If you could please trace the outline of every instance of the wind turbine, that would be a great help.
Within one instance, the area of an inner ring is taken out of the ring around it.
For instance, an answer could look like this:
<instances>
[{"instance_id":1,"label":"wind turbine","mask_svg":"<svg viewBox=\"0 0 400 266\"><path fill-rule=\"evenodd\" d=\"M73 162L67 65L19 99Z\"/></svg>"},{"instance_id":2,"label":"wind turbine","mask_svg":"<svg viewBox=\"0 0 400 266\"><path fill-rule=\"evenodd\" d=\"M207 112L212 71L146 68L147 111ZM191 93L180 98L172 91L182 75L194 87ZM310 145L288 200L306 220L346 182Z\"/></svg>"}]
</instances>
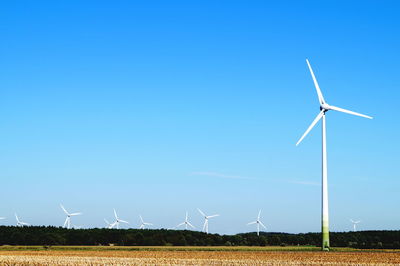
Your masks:
<instances>
[{"instance_id":1,"label":"wind turbine","mask_svg":"<svg viewBox=\"0 0 400 266\"><path fill-rule=\"evenodd\" d=\"M215 217L219 216L219 214L211 215L209 216L205 215L198 207L198 210L202 216L203 216L205 220L203 225L203 229L202 230L208 234L208 229L209 219Z\"/></svg>"},{"instance_id":2,"label":"wind turbine","mask_svg":"<svg viewBox=\"0 0 400 266\"><path fill-rule=\"evenodd\" d=\"M183 225L185 225L185 230L189 229L188 228L188 225L194 229L195 228L188 220L188 212L186 212L186 214L185 221L177 225L176 228L178 228Z\"/></svg>"},{"instance_id":3,"label":"wind turbine","mask_svg":"<svg viewBox=\"0 0 400 266\"><path fill-rule=\"evenodd\" d=\"M141 215L139 215L141 222L140 229L145 229L145 226L148 225L154 225L151 223L144 222L144 221Z\"/></svg>"},{"instance_id":4,"label":"wind turbine","mask_svg":"<svg viewBox=\"0 0 400 266\"><path fill-rule=\"evenodd\" d=\"M79 225L72 225L72 228L75 229L82 229L83 227Z\"/></svg>"},{"instance_id":5,"label":"wind turbine","mask_svg":"<svg viewBox=\"0 0 400 266\"><path fill-rule=\"evenodd\" d=\"M353 221L351 218L350 220L353 224L353 231L356 232L356 225L362 221Z\"/></svg>"},{"instance_id":6,"label":"wind turbine","mask_svg":"<svg viewBox=\"0 0 400 266\"><path fill-rule=\"evenodd\" d=\"M17 223L16 225L21 227L24 226L29 226L30 224L20 221L16 213L15 214L15 215Z\"/></svg>"},{"instance_id":7,"label":"wind turbine","mask_svg":"<svg viewBox=\"0 0 400 266\"><path fill-rule=\"evenodd\" d=\"M74 216L80 215L83 213L70 213L66 210L62 204L60 204L60 206L64 212L67 216L65 221L63 227L69 229L71 228L71 217Z\"/></svg>"},{"instance_id":8,"label":"wind turbine","mask_svg":"<svg viewBox=\"0 0 400 266\"><path fill-rule=\"evenodd\" d=\"M322 119L322 249L328 251L330 247L329 240L329 222L328 199L328 194L327 171L327 159L326 136L326 120L325 116L327 111L332 110L337 111L349 114L366 118L372 119L372 117L351 111L334 106L328 104L325 100L323 96L310 64L308 60L306 59L307 64L311 74L317 93L320 106L320 112L302 136L296 144L296 147L304 138L317 123L318 121Z\"/></svg>"},{"instance_id":9,"label":"wind turbine","mask_svg":"<svg viewBox=\"0 0 400 266\"><path fill-rule=\"evenodd\" d=\"M259 210L258 216L256 221L251 222L246 225L257 224L257 236L259 236L260 226L260 225L265 229L266 229L265 225L261 222L260 218L261 212L261 210Z\"/></svg>"},{"instance_id":10,"label":"wind turbine","mask_svg":"<svg viewBox=\"0 0 400 266\"><path fill-rule=\"evenodd\" d=\"M119 229L119 225L120 223L124 223L129 224L129 222L119 219L119 217L118 217L115 209L114 208L114 213L116 221L114 222L110 228L113 228L115 225L117 229Z\"/></svg>"}]
</instances>

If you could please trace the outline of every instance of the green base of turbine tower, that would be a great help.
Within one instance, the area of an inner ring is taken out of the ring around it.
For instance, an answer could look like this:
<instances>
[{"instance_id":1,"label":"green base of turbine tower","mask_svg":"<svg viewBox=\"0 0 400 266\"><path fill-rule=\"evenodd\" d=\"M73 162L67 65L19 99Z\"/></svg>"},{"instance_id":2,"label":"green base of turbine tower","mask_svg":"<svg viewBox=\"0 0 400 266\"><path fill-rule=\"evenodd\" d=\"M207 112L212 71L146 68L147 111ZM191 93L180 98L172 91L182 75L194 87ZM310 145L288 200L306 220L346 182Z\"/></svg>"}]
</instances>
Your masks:
<instances>
[{"instance_id":1,"label":"green base of turbine tower","mask_svg":"<svg viewBox=\"0 0 400 266\"><path fill-rule=\"evenodd\" d=\"M330 250L329 235L329 229L327 227L323 227L322 230L322 251L328 251Z\"/></svg>"}]
</instances>

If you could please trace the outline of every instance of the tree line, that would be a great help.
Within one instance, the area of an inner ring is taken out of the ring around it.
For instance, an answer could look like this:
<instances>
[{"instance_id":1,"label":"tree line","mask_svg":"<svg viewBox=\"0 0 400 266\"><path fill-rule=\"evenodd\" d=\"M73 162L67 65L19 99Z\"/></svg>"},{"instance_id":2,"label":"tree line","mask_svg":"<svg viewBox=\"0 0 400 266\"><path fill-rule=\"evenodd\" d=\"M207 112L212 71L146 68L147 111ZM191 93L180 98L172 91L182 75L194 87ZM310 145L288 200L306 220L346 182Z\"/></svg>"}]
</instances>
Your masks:
<instances>
[{"instance_id":1,"label":"tree line","mask_svg":"<svg viewBox=\"0 0 400 266\"><path fill-rule=\"evenodd\" d=\"M47 226L29 226L25 227L5 226L0 226L0 245L41 245L45 246L60 245L108 245L131 246L268 246L293 246L297 245L304 246L308 245L315 246L320 246L321 238L321 233L302 233L298 234L280 233L272 233L260 232L260 237L255 233L244 233L233 235L208 234L196 231L159 229L155 230L149 229L142 230L138 229L104 229L100 228L86 229L67 229L59 227ZM369 249L400 249L400 231L359 231L357 232L332 232L330 235L331 247L349 247Z\"/></svg>"}]
</instances>

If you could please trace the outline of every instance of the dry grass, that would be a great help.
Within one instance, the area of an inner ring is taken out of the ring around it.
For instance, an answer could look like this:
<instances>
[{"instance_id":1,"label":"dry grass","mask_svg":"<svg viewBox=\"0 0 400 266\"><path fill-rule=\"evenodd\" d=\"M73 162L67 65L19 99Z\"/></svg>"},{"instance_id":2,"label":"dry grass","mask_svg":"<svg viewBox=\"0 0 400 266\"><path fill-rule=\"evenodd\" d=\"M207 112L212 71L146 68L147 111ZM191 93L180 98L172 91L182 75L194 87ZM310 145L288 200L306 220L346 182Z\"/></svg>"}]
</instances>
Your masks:
<instances>
[{"instance_id":1,"label":"dry grass","mask_svg":"<svg viewBox=\"0 0 400 266\"><path fill-rule=\"evenodd\" d=\"M271 251L266 248L257 248L253 251L249 251L244 248L241 250L217 249L212 252L209 247L202 250L195 248L184 248L172 250L165 250L165 248L153 248L153 250L130 250L106 248L94 249L66 250L59 250L55 249L45 250L8 250L0 249L0 265L115 265L400 265L400 253L396 252L377 252L373 251L365 252L331 252L327 253L323 252L299 251Z\"/></svg>"}]
</instances>

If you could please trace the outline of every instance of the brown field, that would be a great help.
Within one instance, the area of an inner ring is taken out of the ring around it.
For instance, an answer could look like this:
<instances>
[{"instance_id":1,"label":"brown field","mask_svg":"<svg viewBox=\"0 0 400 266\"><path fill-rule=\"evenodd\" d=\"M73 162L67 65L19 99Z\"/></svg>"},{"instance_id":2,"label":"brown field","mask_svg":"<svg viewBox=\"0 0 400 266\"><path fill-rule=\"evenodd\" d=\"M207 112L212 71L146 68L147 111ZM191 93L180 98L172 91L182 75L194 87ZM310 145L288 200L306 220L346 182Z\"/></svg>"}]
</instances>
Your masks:
<instances>
[{"instance_id":1,"label":"brown field","mask_svg":"<svg viewBox=\"0 0 400 266\"><path fill-rule=\"evenodd\" d=\"M265 247L261 248L245 247L237 247L233 248L223 247L126 247L52 247L46 250L41 247L0 247L0 265L400 265L400 252L387 250L383 251L361 251L349 249L338 249L332 252L318 252L315 248L293 247L281 248Z\"/></svg>"}]
</instances>

